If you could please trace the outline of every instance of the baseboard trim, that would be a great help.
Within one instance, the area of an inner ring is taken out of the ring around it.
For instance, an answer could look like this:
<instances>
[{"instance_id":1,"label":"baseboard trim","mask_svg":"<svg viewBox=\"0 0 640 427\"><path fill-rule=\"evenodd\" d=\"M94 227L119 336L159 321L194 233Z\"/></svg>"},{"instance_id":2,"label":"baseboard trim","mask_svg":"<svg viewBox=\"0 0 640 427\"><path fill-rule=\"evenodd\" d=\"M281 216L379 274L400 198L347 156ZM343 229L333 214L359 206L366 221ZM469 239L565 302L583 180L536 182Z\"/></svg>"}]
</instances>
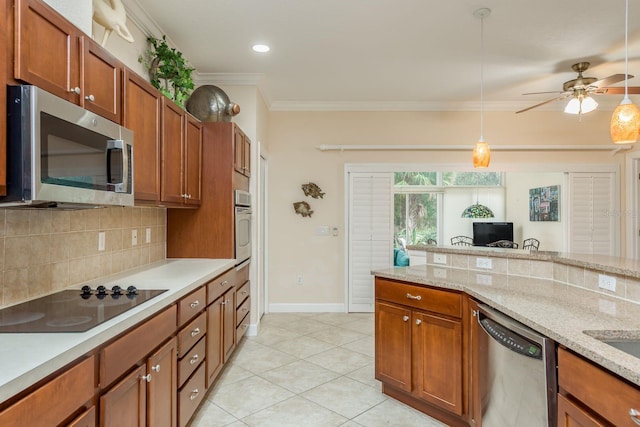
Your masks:
<instances>
[{"instance_id":1,"label":"baseboard trim","mask_svg":"<svg viewBox=\"0 0 640 427\"><path fill-rule=\"evenodd\" d=\"M269 313L295 313L297 312L304 313L339 312L345 312L345 305L341 303L337 304L269 304Z\"/></svg>"}]
</instances>

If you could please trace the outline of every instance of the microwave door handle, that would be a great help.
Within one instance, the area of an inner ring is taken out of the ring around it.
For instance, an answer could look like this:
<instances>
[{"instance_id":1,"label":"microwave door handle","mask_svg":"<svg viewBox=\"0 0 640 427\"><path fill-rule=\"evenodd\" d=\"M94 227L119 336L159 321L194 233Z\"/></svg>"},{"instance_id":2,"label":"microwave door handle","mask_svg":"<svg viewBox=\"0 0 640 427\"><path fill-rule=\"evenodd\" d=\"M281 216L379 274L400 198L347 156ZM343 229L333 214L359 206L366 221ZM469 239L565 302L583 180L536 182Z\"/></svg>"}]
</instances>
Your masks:
<instances>
[{"instance_id":1,"label":"microwave door handle","mask_svg":"<svg viewBox=\"0 0 640 427\"><path fill-rule=\"evenodd\" d=\"M115 192L126 192L128 187L129 171L129 153L127 149L127 144L125 144L123 140L109 140L107 143L107 169L108 181L113 187ZM123 175L122 182L118 183L111 183L111 157L110 152L113 150L120 150L122 153L122 177Z\"/></svg>"}]
</instances>

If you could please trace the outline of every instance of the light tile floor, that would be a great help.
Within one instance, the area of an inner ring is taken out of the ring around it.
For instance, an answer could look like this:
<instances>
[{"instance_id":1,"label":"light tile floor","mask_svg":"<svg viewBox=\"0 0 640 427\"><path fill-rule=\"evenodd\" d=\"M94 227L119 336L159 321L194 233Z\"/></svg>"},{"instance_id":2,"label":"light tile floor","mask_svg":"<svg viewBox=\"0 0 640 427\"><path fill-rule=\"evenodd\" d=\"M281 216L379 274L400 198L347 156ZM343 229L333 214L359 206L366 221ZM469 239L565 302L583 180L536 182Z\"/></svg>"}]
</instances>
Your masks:
<instances>
[{"instance_id":1,"label":"light tile floor","mask_svg":"<svg viewBox=\"0 0 640 427\"><path fill-rule=\"evenodd\" d=\"M402 426L443 427L443 424L381 393L381 385L374 377L374 364L373 315L366 313L349 314L341 313L278 313L263 316L258 336L243 338L234 355L193 420L191 427L245 426L268 427L330 427L335 426L360 427Z\"/></svg>"}]
</instances>

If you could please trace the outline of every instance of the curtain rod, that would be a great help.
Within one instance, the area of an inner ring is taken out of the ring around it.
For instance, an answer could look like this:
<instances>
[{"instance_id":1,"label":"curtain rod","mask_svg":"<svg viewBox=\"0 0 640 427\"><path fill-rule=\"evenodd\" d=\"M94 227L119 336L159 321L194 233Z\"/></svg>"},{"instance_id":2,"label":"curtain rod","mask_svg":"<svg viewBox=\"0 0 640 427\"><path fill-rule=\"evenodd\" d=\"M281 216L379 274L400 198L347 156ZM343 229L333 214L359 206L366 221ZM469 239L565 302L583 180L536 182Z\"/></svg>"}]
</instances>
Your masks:
<instances>
[{"instance_id":1,"label":"curtain rod","mask_svg":"<svg viewBox=\"0 0 640 427\"><path fill-rule=\"evenodd\" d=\"M322 144L316 147L320 151L471 151L474 147L465 145L338 145ZM632 144L627 145L615 146L610 144L604 145L574 145L492 145L492 151L610 151L614 154L622 150L631 150Z\"/></svg>"}]
</instances>

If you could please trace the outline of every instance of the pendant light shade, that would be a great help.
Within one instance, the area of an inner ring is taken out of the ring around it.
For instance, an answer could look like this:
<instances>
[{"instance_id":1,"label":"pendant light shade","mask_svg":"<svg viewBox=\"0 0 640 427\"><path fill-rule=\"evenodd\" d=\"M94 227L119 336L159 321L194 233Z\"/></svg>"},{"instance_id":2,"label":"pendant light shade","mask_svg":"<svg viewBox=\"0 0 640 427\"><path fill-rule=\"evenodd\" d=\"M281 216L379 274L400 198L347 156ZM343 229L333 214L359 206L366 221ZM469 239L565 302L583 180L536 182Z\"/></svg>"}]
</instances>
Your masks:
<instances>
[{"instance_id":1,"label":"pendant light shade","mask_svg":"<svg viewBox=\"0 0 640 427\"><path fill-rule=\"evenodd\" d=\"M480 136L479 141L474 145L472 158L474 168L486 168L489 166L491 154L488 143L484 141L483 134L483 91L484 69L484 19L490 15L491 11L489 8L480 8L473 13L476 18L480 19L481 23L481 50L480 95ZM462 217L465 217L464 212ZM490 217L493 217L492 212Z\"/></svg>"},{"instance_id":2,"label":"pendant light shade","mask_svg":"<svg viewBox=\"0 0 640 427\"><path fill-rule=\"evenodd\" d=\"M477 203L472 205L471 205L464 210L461 216L463 218L492 218L495 216L489 207Z\"/></svg>"},{"instance_id":3,"label":"pendant light shade","mask_svg":"<svg viewBox=\"0 0 640 427\"><path fill-rule=\"evenodd\" d=\"M615 144L631 144L636 142L640 134L640 112L636 106L632 103L628 96L628 17L629 1L626 0L625 7L625 90L624 97L619 106L615 109L611 119L610 128L610 132L612 140Z\"/></svg>"}]
</instances>

